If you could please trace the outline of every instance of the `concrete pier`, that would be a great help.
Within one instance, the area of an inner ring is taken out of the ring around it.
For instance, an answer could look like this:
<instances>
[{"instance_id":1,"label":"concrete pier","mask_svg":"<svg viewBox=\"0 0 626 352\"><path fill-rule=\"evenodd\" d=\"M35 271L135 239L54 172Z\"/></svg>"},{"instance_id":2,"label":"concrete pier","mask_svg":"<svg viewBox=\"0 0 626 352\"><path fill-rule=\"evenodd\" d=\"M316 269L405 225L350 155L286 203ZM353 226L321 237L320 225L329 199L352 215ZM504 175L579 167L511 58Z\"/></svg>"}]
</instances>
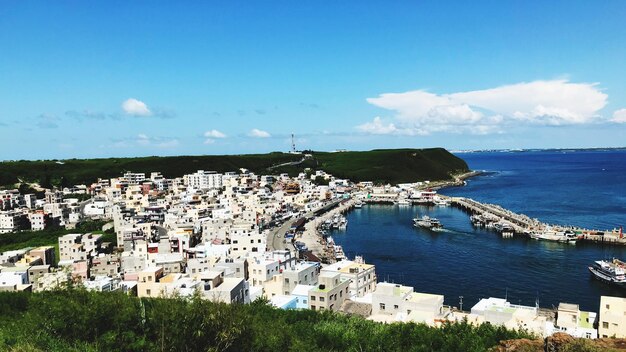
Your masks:
<instances>
[{"instance_id":1,"label":"concrete pier","mask_svg":"<svg viewBox=\"0 0 626 352\"><path fill-rule=\"evenodd\" d=\"M440 197L450 200L451 205L473 214L477 214L502 221L507 223L514 228L516 234L527 235L531 232L536 231L543 231L549 228L556 230L571 230L578 234L579 241L586 241L622 245L626 245L626 236L620 236L618 229L602 231L586 229L574 226L550 225L531 218L523 214L518 214L503 208L499 205L482 203L469 198L459 197L449 197L438 195Z\"/></svg>"}]
</instances>

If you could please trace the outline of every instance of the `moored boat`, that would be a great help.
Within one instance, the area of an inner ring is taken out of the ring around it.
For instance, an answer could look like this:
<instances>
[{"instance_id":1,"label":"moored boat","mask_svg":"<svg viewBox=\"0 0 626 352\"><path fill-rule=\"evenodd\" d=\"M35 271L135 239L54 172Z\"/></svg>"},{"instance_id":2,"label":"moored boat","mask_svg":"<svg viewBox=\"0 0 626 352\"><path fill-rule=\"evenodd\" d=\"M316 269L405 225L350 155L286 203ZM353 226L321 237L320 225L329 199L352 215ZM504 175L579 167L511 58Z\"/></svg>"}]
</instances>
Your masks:
<instances>
[{"instance_id":1,"label":"moored boat","mask_svg":"<svg viewBox=\"0 0 626 352\"><path fill-rule=\"evenodd\" d=\"M544 240L565 243L575 244L579 237L573 232L569 230L561 231L556 231L549 229L547 229L541 232L532 232L530 235L531 238L539 240Z\"/></svg>"}]
</instances>

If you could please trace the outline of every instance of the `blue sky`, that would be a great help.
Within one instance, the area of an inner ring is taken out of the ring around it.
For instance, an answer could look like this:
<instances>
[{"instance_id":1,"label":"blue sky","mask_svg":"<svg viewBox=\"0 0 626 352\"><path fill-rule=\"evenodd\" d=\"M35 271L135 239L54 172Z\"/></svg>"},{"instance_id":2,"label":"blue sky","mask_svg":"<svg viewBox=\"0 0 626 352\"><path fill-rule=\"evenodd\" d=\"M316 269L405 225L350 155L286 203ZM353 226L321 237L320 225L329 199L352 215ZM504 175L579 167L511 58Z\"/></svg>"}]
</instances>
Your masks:
<instances>
[{"instance_id":1,"label":"blue sky","mask_svg":"<svg viewBox=\"0 0 626 352\"><path fill-rule=\"evenodd\" d=\"M509 1L446 2L442 1L345 1L259 2L220 1L200 2L106 1L97 2L1 1L0 11L0 159L25 159L192 154L229 154L289 150L291 132L296 134L298 148L318 150L440 146L453 149L626 146L626 1L572 1L559 2Z\"/></svg>"}]
</instances>

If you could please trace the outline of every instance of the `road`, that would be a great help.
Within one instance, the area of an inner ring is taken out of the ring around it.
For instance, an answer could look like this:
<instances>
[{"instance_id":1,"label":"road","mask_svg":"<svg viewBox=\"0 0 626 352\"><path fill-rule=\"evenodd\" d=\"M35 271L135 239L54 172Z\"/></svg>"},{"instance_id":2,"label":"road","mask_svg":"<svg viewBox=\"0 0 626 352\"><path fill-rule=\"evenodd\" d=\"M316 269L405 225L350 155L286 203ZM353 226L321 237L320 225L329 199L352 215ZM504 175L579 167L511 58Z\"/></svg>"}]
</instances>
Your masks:
<instances>
[{"instance_id":1,"label":"road","mask_svg":"<svg viewBox=\"0 0 626 352\"><path fill-rule=\"evenodd\" d=\"M290 241L286 241L284 237L285 233L289 231L294 223L299 219L303 217L308 218L314 217L315 211L311 211L301 216L290 219L283 224L279 227L270 230L267 239L267 244L269 251L278 250L285 250L283 249L295 250L295 248ZM337 204L341 203L341 200L336 200L324 206L330 208Z\"/></svg>"}]
</instances>

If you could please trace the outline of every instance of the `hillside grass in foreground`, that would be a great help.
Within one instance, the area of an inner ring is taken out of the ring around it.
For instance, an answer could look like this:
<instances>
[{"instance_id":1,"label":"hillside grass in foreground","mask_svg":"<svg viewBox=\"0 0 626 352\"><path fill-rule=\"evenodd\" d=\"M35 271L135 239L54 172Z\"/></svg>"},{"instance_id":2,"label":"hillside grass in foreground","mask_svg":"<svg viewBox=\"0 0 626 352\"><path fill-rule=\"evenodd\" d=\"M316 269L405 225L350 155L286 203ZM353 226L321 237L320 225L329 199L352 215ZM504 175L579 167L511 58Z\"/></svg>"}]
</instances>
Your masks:
<instances>
[{"instance_id":1,"label":"hillside grass in foreground","mask_svg":"<svg viewBox=\"0 0 626 352\"><path fill-rule=\"evenodd\" d=\"M88 292L77 288L32 294L0 292L0 350L19 351L430 351L484 351L503 340L526 337L527 334L485 324L475 327L467 323L447 324L440 328L432 328L422 324L404 323L384 324L376 323L360 318L326 312L322 313L308 310L279 310L259 301L247 305L214 303L199 299L140 299L116 292L110 293Z\"/></svg>"}]
</instances>

